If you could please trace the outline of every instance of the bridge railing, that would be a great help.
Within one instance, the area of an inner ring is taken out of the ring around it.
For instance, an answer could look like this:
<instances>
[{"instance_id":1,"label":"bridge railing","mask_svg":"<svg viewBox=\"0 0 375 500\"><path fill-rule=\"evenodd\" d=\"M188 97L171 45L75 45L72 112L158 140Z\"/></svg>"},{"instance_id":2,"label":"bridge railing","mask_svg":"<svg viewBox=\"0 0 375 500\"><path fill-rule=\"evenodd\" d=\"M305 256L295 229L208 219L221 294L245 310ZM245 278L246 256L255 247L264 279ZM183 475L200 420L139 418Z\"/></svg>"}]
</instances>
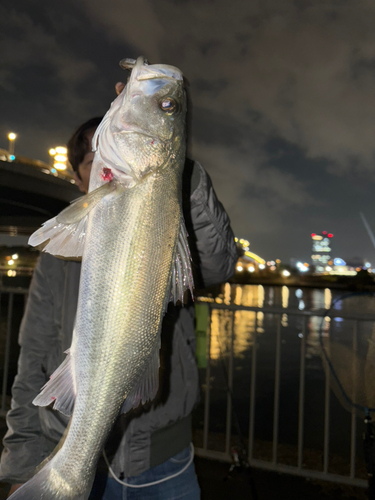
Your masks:
<instances>
[{"instance_id":1,"label":"bridge railing","mask_svg":"<svg viewBox=\"0 0 375 500\"><path fill-rule=\"evenodd\" d=\"M329 370L325 372L324 395L324 439L321 451L323 465L322 470L314 470L304 467L303 458L305 449L304 441L306 354L307 321L313 317L323 318L327 315L331 318L339 317L345 320L353 321L353 341L354 343L360 323L368 322L375 323L375 315L365 314L345 314L339 311L313 310L297 310L288 308L252 307L201 302L208 305L210 314L217 310L227 310L230 316L228 366L226 374L226 384L227 388L225 422L225 451L218 451L210 447L212 433L209 427L211 402L212 363L210 358L212 335L210 327L207 336L207 366L205 370L205 381L203 385L204 398L203 403L204 410L203 423L202 446L196 447L196 454L206 458L232 462L231 445L233 434L233 408L232 395L235 389L234 364L235 314L239 311L251 311L255 316L254 336L250 362L251 366L250 391L247 397L249 424L247 431L247 458L250 465L261 468L306 477L366 487L368 481L356 475L356 462L362 458L362 454L357 445L357 419L355 409L351 413L349 474L337 474L329 472L329 460L331 423L330 418L331 382ZM281 336L282 318L286 315L299 317L302 321L302 328L299 358L298 383L298 417L294 423L298 434L296 450L297 466L281 463L278 458L280 401L280 386L282 382L281 361L282 340ZM267 460L257 458L254 453L255 437L255 419L257 412L256 391L259 383L258 378L257 322L260 314L270 315L276 319L276 329L273 340L275 345L274 388L273 400L271 458ZM4 416L8 409L10 380L9 379L9 366L12 344L17 343L18 325L16 329L15 322L19 324L27 298L28 289L24 288L0 287L0 299L1 311L0 324L2 332L3 358L3 373L0 415ZM15 300L18 299L17 314L14 308Z\"/></svg>"},{"instance_id":2,"label":"bridge railing","mask_svg":"<svg viewBox=\"0 0 375 500\"><path fill-rule=\"evenodd\" d=\"M229 311L231 318L228 322L227 334L229 338L229 352L227 352L226 383L225 451L219 451L211 444L215 442L215 437L210 429L211 394L214 377L212 373L213 361L210 357L213 336L211 330L207 336L207 366L205 370L205 382L203 386L204 400L203 435L199 441L203 444L195 449L197 455L206 458L232 462L231 444L233 440L232 403L232 396L236 388L234 384L234 358L235 314L240 311L252 311L255 316L255 324L252 329L254 337L249 361L251 365L250 391L247 397L247 408L248 416L249 426L245 433L247 446L247 459L250 466L305 477L364 487L368 485L362 470L361 477L356 477L356 462L361 461L364 465L362 449L358 450L357 422L358 418L354 407L351 411L350 436L343 436L343 439L349 438L350 442L349 474L337 474L329 471L331 419L330 409L332 380L329 369L325 370L324 395L324 442L317 455L322 459L322 470L314 470L306 468L303 463L304 441L306 358L306 342L308 322L312 317L323 318L339 318L353 321L353 341L355 343L359 325L364 322L375 323L375 315L365 314L345 314L339 311L313 310L300 310L272 307L251 307L202 302L208 305L211 316L214 311L220 310ZM286 315L300 317L303 332L299 334L300 344L298 383L298 418L294 423L298 435L295 450L296 465L285 464L278 460L279 438L280 386L282 382L281 367L281 349L287 349L286 345L282 345L281 333L282 319ZM254 447L256 440L254 425L258 407L256 395L258 386L258 375L257 322L259 314L273 316L277 325L273 337L275 348L274 387L272 425L271 459L260 459L254 456ZM348 371L353 368L348 365Z\"/></svg>"},{"instance_id":3,"label":"bridge railing","mask_svg":"<svg viewBox=\"0 0 375 500\"><path fill-rule=\"evenodd\" d=\"M0 416L4 416L9 408L8 402L10 394L9 387L12 381L9 378L9 368L11 356L11 348L17 343L18 335L18 326L24 310L27 300L28 288L12 287L8 287L0 286L0 327L2 352L0 353L2 357L2 386L1 397ZM15 299L23 298L21 309L17 306L17 313L15 313Z\"/></svg>"}]
</instances>

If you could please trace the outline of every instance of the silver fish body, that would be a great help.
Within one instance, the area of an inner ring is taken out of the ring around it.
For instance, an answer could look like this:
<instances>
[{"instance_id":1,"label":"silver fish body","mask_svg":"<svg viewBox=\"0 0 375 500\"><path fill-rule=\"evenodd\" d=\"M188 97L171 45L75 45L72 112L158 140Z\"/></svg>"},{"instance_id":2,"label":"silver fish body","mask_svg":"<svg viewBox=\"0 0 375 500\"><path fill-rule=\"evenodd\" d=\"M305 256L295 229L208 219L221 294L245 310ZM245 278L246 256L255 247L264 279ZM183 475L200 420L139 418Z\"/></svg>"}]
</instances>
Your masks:
<instances>
[{"instance_id":1,"label":"silver fish body","mask_svg":"<svg viewBox=\"0 0 375 500\"><path fill-rule=\"evenodd\" d=\"M185 155L184 123L186 106L182 78L175 80L179 70L166 66L147 66L139 59L123 96L117 99L101 124L95 139L98 149L94 162L88 198L69 208L44 228L44 233L32 242L48 236L50 248L54 248L54 237L69 250L61 250L61 255L68 255L71 248L76 248L77 233L82 230L82 222L77 214L85 213L82 269L76 323L69 359L36 399L37 404L55 403L55 407L64 412L71 402L65 395L55 394L71 377L75 398L74 409L66 437L61 449L39 472L10 498L34 500L44 499L79 500L88 498L94 476L96 465L111 427L124 401L131 407L156 394L161 322L172 291L176 300L176 288L180 296L191 282L181 208L181 181ZM160 111L160 105L169 109Z\"/></svg>"},{"instance_id":2,"label":"silver fish body","mask_svg":"<svg viewBox=\"0 0 375 500\"><path fill-rule=\"evenodd\" d=\"M56 461L55 467L64 479L70 487L71 483L85 491L86 487L82 478L90 478L95 470L93 465L98 459L109 431L125 398L140 378L159 346L160 325L167 297L169 298L173 256L177 240L181 217L178 199L178 184L174 173L164 176L152 175L143 183L134 187L131 193L124 192L112 200L103 200L89 216L88 237L82 265L80 293L75 334L71 350L71 354L76 373L77 387L76 401L68 435ZM58 490L63 489L63 484L58 481ZM111 216L113 210L116 214L115 222ZM143 200L147 197L146 208Z\"/></svg>"}]
</instances>

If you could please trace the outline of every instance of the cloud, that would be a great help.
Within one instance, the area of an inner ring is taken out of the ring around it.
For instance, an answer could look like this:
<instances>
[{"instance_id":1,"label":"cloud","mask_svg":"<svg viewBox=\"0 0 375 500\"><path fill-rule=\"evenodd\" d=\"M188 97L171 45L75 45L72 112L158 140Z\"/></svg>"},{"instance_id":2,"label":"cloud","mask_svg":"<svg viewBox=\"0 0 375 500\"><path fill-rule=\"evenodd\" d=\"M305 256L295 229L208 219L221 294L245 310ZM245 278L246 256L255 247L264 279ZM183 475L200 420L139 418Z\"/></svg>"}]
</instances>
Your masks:
<instances>
[{"instance_id":1,"label":"cloud","mask_svg":"<svg viewBox=\"0 0 375 500\"><path fill-rule=\"evenodd\" d=\"M91 116L103 113L113 98L113 84L125 74L116 67L119 59L144 54L150 61L174 64L183 70L189 81L193 105L192 153L210 173L219 196L230 215L236 232L263 245L264 252L277 241L284 249L286 255L303 253L309 244L296 236L318 230L318 220L333 232L343 227L339 218L346 218L364 203L371 204L375 176L373 170L375 108L373 94L375 75L375 5L372 0L266 0L256 2L217 0L139 0L135 2L90 0L57 2L45 8L35 1L20 0L16 7L0 7L0 28L5 42L0 42L1 58L0 85L2 89L3 137L6 142L5 126L13 129L20 135L16 146L22 154L41 158L51 145L65 140L78 123ZM363 195L352 195L356 184L365 189ZM359 244L357 238L353 238L352 247ZM294 236L285 238L285 230Z\"/></svg>"},{"instance_id":2,"label":"cloud","mask_svg":"<svg viewBox=\"0 0 375 500\"><path fill-rule=\"evenodd\" d=\"M0 87L10 93L18 93L18 80L22 76L23 80L30 79L41 73L48 73L48 83L51 87L50 98L54 102L59 101L60 105L66 109L77 112L77 108L83 110L90 104L83 93L77 91L77 87L89 78L94 76L97 71L95 64L89 60L73 54L57 41L56 34L52 31L47 29L42 23L35 20L33 16L25 12L20 12L15 8L8 10L4 7L0 7L0 30L8 35L0 44L0 50L2 54L2 68L0 74Z\"/></svg>"},{"instance_id":3,"label":"cloud","mask_svg":"<svg viewBox=\"0 0 375 500\"><path fill-rule=\"evenodd\" d=\"M229 120L236 119L247 125L251 125L247 115L253 111L262 116L262 126L266 125L269 131L304 149L308 158L328 158L331 173L341 174L351 170L371 170L374 158L375 109L373 95L375 80L375 5L369 1L289 1L281 3L275 0L257 3L223 0L182 2L167 0L155 2L145 0L125 6L122 0L110 0L105 13L99 0L86 0L86 7L95 20L105 26L109 36L129 41L152 61L168 62L182 67L190 81L195 105L205 107L212 111L226 111Z\"/></svg>"},{"instance_id":4,"label":"cloud","mask_svg":"<svg viewBox=\"0 0 375 500\"><path fill-rule=\"evenodd\" d=\"M198 142L193 145L195 153L215 181L214 185L219 198L225 201L225 207L230 214L236 231L240 234L249 234L252 228L257 227L260 232L277 231L282 223L286 211L299 209L309 204L313 206L317 203L308 191L306 183L289 174L267 165L266 158L261 148L254 148L251 155L215 145L208 145L202 142Z\"/></svg>"}]
</instances>

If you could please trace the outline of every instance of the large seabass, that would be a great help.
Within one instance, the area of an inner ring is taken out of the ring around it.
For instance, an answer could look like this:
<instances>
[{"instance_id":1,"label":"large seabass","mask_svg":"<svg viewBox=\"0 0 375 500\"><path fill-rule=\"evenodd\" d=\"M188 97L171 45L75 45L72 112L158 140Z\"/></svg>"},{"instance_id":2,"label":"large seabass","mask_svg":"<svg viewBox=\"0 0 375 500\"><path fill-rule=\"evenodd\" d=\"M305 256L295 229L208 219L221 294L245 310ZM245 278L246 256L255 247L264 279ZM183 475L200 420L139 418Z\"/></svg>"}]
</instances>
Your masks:
<instances>
[{"instance_id":1,"label":"large seabass","mask_svg":"<svg viewBox=\"0 0 375 500\"><path fill-rule=\"evenodd\" d=\"M93 145L96 152L91 175L89 194L75 202L55 218L49 221L30 238L31 245L46 244L45 251L62 256L83 256L78 307L72 345L66 359L34 402L39 405L54 404L54 408L72 417L66 438L60 450L32 479L12 495L12 499L42 500L57 499L88 499L97 462L110 429L122 405L124 411L154 397L157 391L161 321L169 301L182 300L184 291L192 286L190 259L181 207L181 187L185 153L185 126L186 100L181 72L175 67L164 65L148 65L141 57L137 61L127 60L122 64L132 69L126 88L113 103L94 136Z\"/></svg>"}]
</instances>

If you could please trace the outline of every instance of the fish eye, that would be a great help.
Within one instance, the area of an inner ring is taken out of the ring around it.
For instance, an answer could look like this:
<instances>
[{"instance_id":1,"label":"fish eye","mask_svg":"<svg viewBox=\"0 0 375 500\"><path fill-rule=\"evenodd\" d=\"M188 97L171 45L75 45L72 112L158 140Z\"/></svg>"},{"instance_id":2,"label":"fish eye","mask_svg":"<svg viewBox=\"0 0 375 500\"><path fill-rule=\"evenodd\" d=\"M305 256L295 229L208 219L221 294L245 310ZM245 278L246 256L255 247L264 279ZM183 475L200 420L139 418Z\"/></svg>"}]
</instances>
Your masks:
<instances>
[{"instance_id":1,"label":"fish eye","mask_svg":"<svg viewBox=\"0 0 375 500\"><path fill-rule=\"evenodd\" d=\"M159 106L161 110L167 114L173 114L178 110L178 106L177 102L173 99L168 97L169 98L164 98L159 101Z\"/></svg>"}]
</instances>

